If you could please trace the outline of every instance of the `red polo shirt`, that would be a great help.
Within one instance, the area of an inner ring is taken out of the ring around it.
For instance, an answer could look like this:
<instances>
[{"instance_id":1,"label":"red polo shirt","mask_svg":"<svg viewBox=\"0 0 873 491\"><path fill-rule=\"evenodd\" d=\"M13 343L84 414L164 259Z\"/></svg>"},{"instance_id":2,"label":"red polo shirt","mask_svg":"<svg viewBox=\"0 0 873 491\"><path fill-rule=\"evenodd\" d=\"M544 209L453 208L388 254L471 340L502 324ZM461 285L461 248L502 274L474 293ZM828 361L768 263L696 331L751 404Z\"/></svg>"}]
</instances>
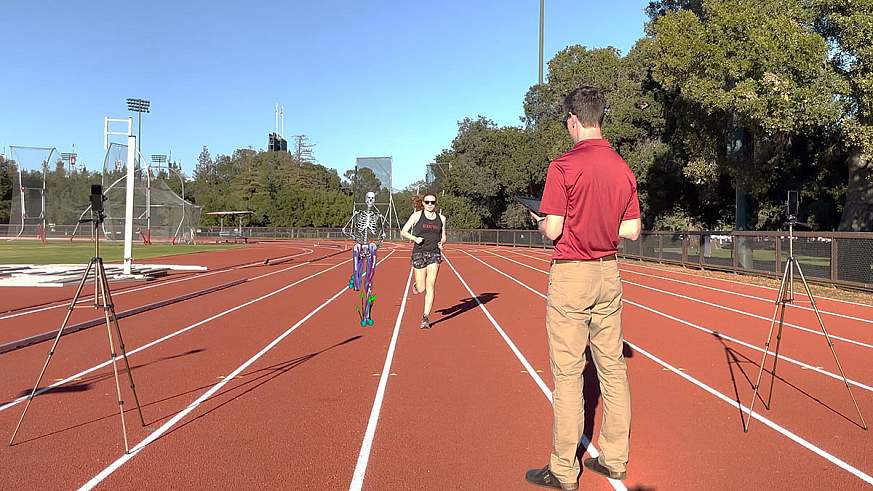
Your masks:
<instances>
[{"instance_id":1,"label":"red polo shirt","mask_svg":"<svg viewBox=\"0 0 873 491\"><path fill-rule=\"evenodd\" d=\"M540 208L540 214L565 216L562 235L555 241L553 259L588 260L601 258L616 253L619 242L618 232L621 221L640 218L636 179L627 164L605 139L601 139L580 140L570 151L551 162L547 174L544 193Z\"/></svg>"}]
</instances>

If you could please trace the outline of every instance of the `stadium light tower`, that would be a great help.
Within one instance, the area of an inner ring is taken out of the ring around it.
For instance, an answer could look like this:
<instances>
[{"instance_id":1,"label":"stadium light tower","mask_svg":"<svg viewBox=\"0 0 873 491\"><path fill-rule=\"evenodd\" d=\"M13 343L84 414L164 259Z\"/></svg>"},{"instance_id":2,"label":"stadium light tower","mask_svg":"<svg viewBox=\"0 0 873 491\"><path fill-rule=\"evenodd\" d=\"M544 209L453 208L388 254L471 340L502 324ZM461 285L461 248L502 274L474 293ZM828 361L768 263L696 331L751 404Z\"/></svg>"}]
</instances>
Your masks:
<instances>
[{"instance_id":1,"label":"stadium light tower","mask_svg":"<svg viewBox=\"0 0 873 491\"><path fill-rule=\"evenodd\" d=\"M150 108L150 101L141 99L131 98L126 99L128 108L131 111L138 113L138 124L137 147L137 152L136 157L138 160L141 149L141 118L143 112L148 113Z\"/></svg>"}]
</instances>

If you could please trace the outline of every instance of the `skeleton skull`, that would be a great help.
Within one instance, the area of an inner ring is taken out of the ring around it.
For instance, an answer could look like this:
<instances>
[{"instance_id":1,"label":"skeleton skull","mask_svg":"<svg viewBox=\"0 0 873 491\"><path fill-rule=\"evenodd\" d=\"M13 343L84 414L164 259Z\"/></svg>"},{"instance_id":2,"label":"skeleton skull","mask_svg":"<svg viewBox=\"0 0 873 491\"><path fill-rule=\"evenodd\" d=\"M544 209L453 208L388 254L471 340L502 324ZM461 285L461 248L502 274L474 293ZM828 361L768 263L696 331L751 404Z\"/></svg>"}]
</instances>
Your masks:
<instances>
[{"instance_id":1,"label":"skeleton skull","mask_svg":"<svg viewBox=\"0 0 873 491\"><path fill-rule=\"evenodd\" d=\"M368 207L373 206L375 202L375 193L371 191L366 193L365 202L366 203Z\"/></svg>"}]
</instances>

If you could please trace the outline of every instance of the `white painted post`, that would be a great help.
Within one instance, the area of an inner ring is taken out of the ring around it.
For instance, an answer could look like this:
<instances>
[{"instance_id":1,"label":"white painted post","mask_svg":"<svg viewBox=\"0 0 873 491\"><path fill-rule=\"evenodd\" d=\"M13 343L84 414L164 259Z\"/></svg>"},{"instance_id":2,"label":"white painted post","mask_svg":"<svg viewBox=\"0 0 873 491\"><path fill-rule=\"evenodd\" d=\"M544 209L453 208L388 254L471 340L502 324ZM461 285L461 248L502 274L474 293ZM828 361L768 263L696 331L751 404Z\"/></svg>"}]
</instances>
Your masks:
<instances>
[{"instance_id":1,"label":"white painted post","mask_svg":"<svg viewBox=\"0 0 873 491\"><path fill-rule=\"evenodd\" d=\"M136 153L136 136L128 134L126 191L125 214L124 245L124 263L123 270L125 274L131 274L132 258L133 215L134 213L134 176Z\"/></svg>"}]
</instances>

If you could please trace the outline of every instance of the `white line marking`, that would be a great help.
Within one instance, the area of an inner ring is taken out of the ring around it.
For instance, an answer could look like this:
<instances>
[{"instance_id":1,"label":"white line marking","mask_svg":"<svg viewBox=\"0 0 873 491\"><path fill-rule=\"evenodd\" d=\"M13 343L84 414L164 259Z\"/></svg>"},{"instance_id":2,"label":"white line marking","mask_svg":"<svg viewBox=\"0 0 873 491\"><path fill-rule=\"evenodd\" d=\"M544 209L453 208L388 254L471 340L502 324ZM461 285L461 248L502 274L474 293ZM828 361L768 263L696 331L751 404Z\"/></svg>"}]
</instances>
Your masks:
<instances>
[{"instance_id":1,"label":"white line marking","mask_svg":"<svg viewBox=\"0 0 873 491\"><path fill-rule=\"evenodd\" d=\"M153 288L162 287L167 285L214 275L245 268L254 265L262 265L264 261L256 261L225 270L213 271L196 275L192 275L182 278L175 279L121 291L111 294L115 298L128 294ZM0 316L0 320L38 313L45 311L69 306L69 302L43 307L41 307L12 314ZM304 248L305 252L276 259L287 259L309 254L314 252L314 250ZM85 304L93 298L90 296L83 296L78 301L76 305Z\"/></svg>"},{"instance_id":2,"label":"white line marking","mask_svg":"<svg viewBox=\"0 0 873 491\"><path fill-rule=\"evenodd\" d=\"M632 301L623 297L623 302L643 309L676 322L712 335L718 335L720 338L731 341L759 352L763 353L764 349L760 348L748 343L719 332L714 331L693 323ZM842 376L820 369L790 357L780 354L778 358L799 366L806 369L812 370L822 375L841 381L843 380ZM848 383L865 390L873 392L873 387L852 379L847 379ZM525 266L533 270L548 275L548 271L541 270L493 253L489 253L495 256ZM476 258L482 263L519 283L517 280L490 265ZM767 354L772 357L773 353L768 350ZM625 283L630 283L623 280L621 281ZM528 287L529 290L534 291Z\"/></svg>"},{"instance_id":3,"label":"white line marking","mask_svg":"<svg viewBox=\"0 0 873 491\"><path fill-rule=\"evenodd\" d=\"M715 281L730 283L755 288L764 289L772 291L778 291L777 288L759 285L733 280L707 276L706 278ZM677 271L661 268L654 267L642 264L641 261L635 259L633 265L642 268L681 275L699 277L700 276L693 273L681 271ZM823 296L816 297L818 298L829 301L868 308L873 308L871 305L857 302L849 301Z\"/></svg>"},{"instance_id":4,"label":"white line marking","mask_svg":"<svg viewBox=\"0 0 873 491\"><path fill-rule=\"evenodd\" d=\"M85 484L79 490L86 491L93 488L154 441L210 397L216 393L231 380L246 369L313 316L348 290L347 286L342 289L281 334L248 360L227 375L220 381L168 421L131 449L129 453L124 454ZM390 253L382 261L390 257Z\"/></svg>"},{"instance_id":5,"label":"white line marking","mask_svg":"<svg viewBox=\"0 0 873 491\"><path fill-rule=\"evenodd\" d=\"M214 315L164 336L133 350L127 352L128 357L195 328L216 319L282 292L296 285L336 268L345 263L341 263L313 274L306 277L279 289ZM78 377L91 373L112 363L111 359L102 363L59 381L37 391L35 395L41 394L71 381ZM12 401L0 407L0 412L8 409L26 400L29 396L29 394ZM293 269L309 263L302 263L287 269Z\"/></svg>"},{"instance_id":6,"label":"white line marking","mask_svg":"<svg viewBox=\"0 0 873 491\"><path fill-rule=\"evenodd\" d=\"M867 474L794 433L754 411L751 416L777 432L785 436L796 443L861 479L869 484L873 485L873 477ZM678 369L638 346L626 341L631 348L647 357L733 407L737 407L737 401L728 397L693 377L682 372L682 369ZM750 413L749 407L739 404L742 411L746 414Z\"/></svg>"},{"instance_id":7,"label":"white line marking","mask_svg":"<svg viewBox=\"0 0 873 491\"><path fill-rule=\"evenodd\" d=\"M376 428L383 401L389 375L395 375L390 372L401 323L407 301L413 270L410 268L399 312L395 324L378 385L376 395L367 426L349 489L351 491L361 491L375 435Z\"/></svg>"},{"instance_id":8,"label":"white line marking","mask_svg":"<svg viewBox=\"0 0 873 491\"><path fill-rule=\"evenodd\" d=\"M836 465L868 483L873 485L873 477L854 467L849 464L763 416L756 412L750 416L777 432ZM684 369L678 369L661 360L640 347L624 339L630 347L681 377L694 384L733 407L737 407L737 401L726 396L691 376L683 373ZM514 278L479 259L482 263L536 293L545 299L545 296ZM742 411L749 415L749 410L745 405L739 404Z\"/></svg>"},{"instance_id":9,"label":"white line marking","mask_svg":"<svg viewBox=\"0 0 873 491\"><path fill-rule=\"evenodd\" d=\"M761 297L713 287L697 283L689 282L673 278L643 273L623 267L621 272L627 272L633 274L691 286L696 288L709 290L764 302L773 304L775 299ZM820 313L865 323L873 323L873 320L819 309ZM786 304L787 307L813 312L813 308L795 304Z\"/></svg>"},{"instance_id":10,"label":"white line marking","mask_svg":"<svg viewBox=\"0 0 873 491\"><path fill-rule=\"evenodd\" d=\"M496 321L489 311L479 299L452 264L446 257L446 261L471 296L477 303L491 323L509 347L550 402L552 404L552 393L541 378L509 337ZM584 434L579 441L586 449L590 456L594 458L599 457L599 452ZM620 491L627 489L621 480L615 480L610 478L609 481L613 488ZM464 251L469 256L481 262L479 259Z\"/></svg>"},{"instance_id":11,"label":"white line marking","mask_svg":"<svg viewBox=\"0 0 873 491\"><path fill-rule=\"evenodd\" d=\"M654 291L660 293L695 302L712 307L751 317L757 319L765 321L769 325L771 318L713 303L700 299L656 288L627 280L622 280L623 283ZM873 345L859 341L854 340L833 334L830 334L830 338L867 348L873 349ZM817 331L788 322L783 322L783 325L797 330L818 336L825 337L821 331Z\"/></svg>"}]
</instances>

